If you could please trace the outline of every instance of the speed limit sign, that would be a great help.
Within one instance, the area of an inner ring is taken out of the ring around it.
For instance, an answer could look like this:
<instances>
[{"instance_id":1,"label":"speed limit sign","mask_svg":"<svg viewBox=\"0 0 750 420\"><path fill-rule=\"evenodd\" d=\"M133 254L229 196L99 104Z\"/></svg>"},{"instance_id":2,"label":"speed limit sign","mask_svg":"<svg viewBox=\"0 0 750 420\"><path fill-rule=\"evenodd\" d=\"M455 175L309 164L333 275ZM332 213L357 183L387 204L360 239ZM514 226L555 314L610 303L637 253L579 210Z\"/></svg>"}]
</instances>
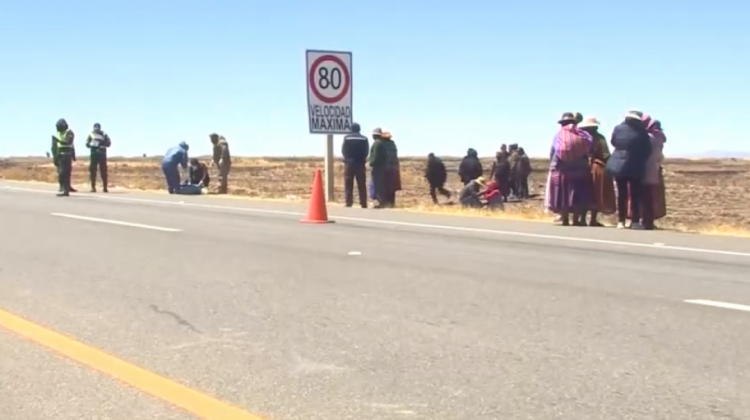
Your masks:
<instances>
[{"instance_id":1,"label":"speed limit sign","mask_svg":"<svg viewBox=\"0 0 750 420\"><path fill-rule=\"evenodd\" d=\"M307 87L309 130L311 134L345 134L351 132L352 118L352 88L353 84L352 69L352 52L346 52L311 50L307 50L306 54L307 68Z\"/></svg>"}]
</instances>

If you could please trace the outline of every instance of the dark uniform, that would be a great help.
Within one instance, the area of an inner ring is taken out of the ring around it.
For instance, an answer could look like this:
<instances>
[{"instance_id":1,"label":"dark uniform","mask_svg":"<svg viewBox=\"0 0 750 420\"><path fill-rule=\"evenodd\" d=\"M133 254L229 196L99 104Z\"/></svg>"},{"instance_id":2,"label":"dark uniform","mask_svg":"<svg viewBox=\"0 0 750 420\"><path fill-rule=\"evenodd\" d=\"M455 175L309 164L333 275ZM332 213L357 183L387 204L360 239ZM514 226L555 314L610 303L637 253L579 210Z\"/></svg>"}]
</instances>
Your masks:
<instances>
[{"instance_id":1,"label":"dark uniform","mask_svg":"<svg viewBox=\"0 0 750 420\"><path fill-rule=\"evenodd\" d=\"M491 169L490 178L494 180L498 185L498 187L504 200L507 201L510 191L510 171L509 154L505 145L503 145L497 153Z\"/></svg>"},{"instance_id":2,"label":"dark uniform","mask_svg":"<svg viewBox=\"0 0 750 420\"><path fill-rule=\"evenodd\" d=\"M532 168L529 156L525 152L523 148L519 148L520 164L521 169L520 170L521 177L520 184L520 196L524 199L528 199L530 194L528 180L532 172Z\"/></svg>"},{"instance_id":3,"label":"dark uniform","mask_svg":"<svg viewBox=\"0 0 750 420\"><path fill-rule=\"evenodd\" d=\"M210 139L213 145L213 160L219 172L219 194L228 194L228 178L231 168L231 156L228 143L224 137L214 133L210 135Z\"/></svg>"},{"instance_id":4,"label":"dark uniform","mask_svg":"<svg viewBox=\"0 0 750 420\"><path fill-rule=\"evenodd\" d=\"M71 189L72 163L75 159L74 138L74 132L69 128L67 123L64 119L60 119L56 124L57 133L53 137L52 154L58 174L58 179L60 191L57 196L69 196Z\"/></svg>"},{"instance_id":5,"label":"dark uniform","mask_svg":"<svg viewBox=\"0 0 750 420\"><path fill-rule=\"evenodd\" d=\"M107 150L111 145L111 140L107 134L101 130L100 124L96 123L93 128L93 130L89 135L86 142L86 147L90 149L90 157L89 172L90 176L91 192L96 192L96 179L98 170L101 177L103 186L103 192L108 193L108 178L107 155Z\"/></svg>"},{"instance_id":6,"label":"dark uniform","mask_svg":"<svg viewBox=\"0 0 750 420\"><path fill-rule=\"evenodd\" d=\"M366 164L370 146L368 138L360 134L361 128L359 124L353 122L352 127L352 132L344 137L341 152L343 157L345 168L345 205L350 208L353 204L353 193L354 183L356 179L359 198L359 203L362 208L367 208Z\"/></svg>"},{"instance_id":7,"label":"dark uniform","mask_svg":"<svg viewBox=\"0 0 750 420\"><path fill-rule=\"evenodd\" d=\"M473 148L469 148L466 155L462 160L459 165L458 173L463 185L467 184L471 181L483 175L483 168L481 162L478 157L477 151Z\"/></svg>"},{"instance_id":8,"label":"dark uniform","mask_svg":"<svg viewBox=\"0 0 750 420\"><path fill-rule=\"evenodd\" d=\"M450 199L451 193L443 187L447 180L447 171L445 165L440 158L436 157L433 153L429 153L427 163L425 170L425 177L428 182L430 189L430 195L434 204L438 204L437 193L439 193Z\"/></svg>"}]
</instances>

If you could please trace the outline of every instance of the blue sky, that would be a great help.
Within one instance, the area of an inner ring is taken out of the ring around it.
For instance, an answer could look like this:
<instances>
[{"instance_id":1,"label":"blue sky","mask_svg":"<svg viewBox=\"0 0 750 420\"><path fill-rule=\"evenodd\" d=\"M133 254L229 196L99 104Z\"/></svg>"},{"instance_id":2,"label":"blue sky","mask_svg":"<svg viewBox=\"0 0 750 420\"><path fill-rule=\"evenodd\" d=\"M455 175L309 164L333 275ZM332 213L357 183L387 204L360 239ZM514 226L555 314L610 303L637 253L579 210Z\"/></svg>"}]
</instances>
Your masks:
<instances>
[{"instance_id":1,"label":"blue sky","mask_svg":"<svg viewBox=\"0 0 750 420\"><path fill-rule=\"evenodd\" d=\"M207 134L214 131L225 134L235 155L323 155L324 137L309 135L306 116L305 49L352 50L354 66L354 117L367 130L379 125L392 130L402 155L462 155L469 146L491 156L501 143L520 143L533 155L546 155L561 111L576 110L603 120L606 134L628 108L639 108L661 119L670 139L664 152L673 156L712 150L750 151L750 137L743 122L750 113L750 79L748 61L750 3L720 0L598 2L434 0L360 2L329 0L323 2L271 0L157 1L12 1L3 6L0 46L4 56L0 68L0 124L5 138L0 144L0 156L40 154L47 150L56 119L65 117L81 139L97 121L113 136L113 155L159 154L180 141L187 141L196 155L210 152Z\"/></svg>"}]
</instances>

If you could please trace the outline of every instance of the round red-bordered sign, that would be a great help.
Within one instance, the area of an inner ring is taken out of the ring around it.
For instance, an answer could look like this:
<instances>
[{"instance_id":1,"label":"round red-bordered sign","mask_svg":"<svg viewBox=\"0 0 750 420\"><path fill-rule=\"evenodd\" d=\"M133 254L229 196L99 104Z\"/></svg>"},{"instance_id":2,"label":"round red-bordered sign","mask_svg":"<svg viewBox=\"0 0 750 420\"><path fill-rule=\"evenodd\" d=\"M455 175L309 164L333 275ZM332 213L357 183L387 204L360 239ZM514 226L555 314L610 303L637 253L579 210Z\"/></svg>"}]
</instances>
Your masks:
<instances>
[{"instance_id":1,"label":"round red-bordered sign","mask_svg":"<svg viewBox=\"0 0 750 420\"><path fill-rule=\"evenodd\" d=\"M330 54L318 57L313 63L309 70L308 81L314 96L324 103L330 104L338 102L346 96L349 91L351 83L351 78L349 70L345 63L338 57ZM339 66L343 74L344 83L340 93L333 97L326 97L319 91L315 81L315 75L317 70L321 63L326 61L331 61Z\"/></svg>"}]
</instances>

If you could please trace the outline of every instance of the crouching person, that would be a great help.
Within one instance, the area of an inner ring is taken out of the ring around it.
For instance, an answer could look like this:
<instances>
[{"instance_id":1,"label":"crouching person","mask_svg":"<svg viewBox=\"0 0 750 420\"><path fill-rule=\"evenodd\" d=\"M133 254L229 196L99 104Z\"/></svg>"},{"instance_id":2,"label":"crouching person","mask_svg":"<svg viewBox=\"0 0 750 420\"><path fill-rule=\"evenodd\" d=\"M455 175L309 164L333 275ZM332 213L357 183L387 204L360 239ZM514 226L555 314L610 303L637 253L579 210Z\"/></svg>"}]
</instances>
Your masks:
<instances>
[{"instance_id":1,"label":"crouching person","mask_svg":"<svg viewBox=\"0 0 750 420\"><path fill-rule=\"evenodd\" d=\"M493 210L504 210L504 198L496 181L492 180L486 183L486 187L482 195L482 199L483 203L488 209Z\"/></svg>"},{"instance_id":2,"label":"crouching person","mask_svg":"<svg viewBox=\"0 0 750 420\"><path fill-rule=\"evenodd\" d=\"M197 195L202 194L204 188L208 188L210 181L208 166L206 164L202 163L196 158L190 158L189 173L188 179L185 182L176 192L176 193L184 195Z\"/></svg>"},{"instance_id":3,"label":"crouching person","mask_svg":"<svg viewBox=\"0 0 750 420\"><path fill-rule=\"evenodd\" d=\"M482 198L486 188L486 180L481 176L468 182L461 191L459 197L459 201L462 207L467 208L482 208L484 205Z\"/></svg>"},{"instance_id":4,"label":"crouching person","mask_svg":"<svg viewBox=\"0 0 750 420\"><path fill-rule=\"evenodd\" d=\"M189 147L186 142L181 142L179 145L171 148L167 151L162 161L162 168L166 181L169 194L175 194L180 188L180 167L186 170L188 161L188 153Z\"/></svg>"}]
</instances>

